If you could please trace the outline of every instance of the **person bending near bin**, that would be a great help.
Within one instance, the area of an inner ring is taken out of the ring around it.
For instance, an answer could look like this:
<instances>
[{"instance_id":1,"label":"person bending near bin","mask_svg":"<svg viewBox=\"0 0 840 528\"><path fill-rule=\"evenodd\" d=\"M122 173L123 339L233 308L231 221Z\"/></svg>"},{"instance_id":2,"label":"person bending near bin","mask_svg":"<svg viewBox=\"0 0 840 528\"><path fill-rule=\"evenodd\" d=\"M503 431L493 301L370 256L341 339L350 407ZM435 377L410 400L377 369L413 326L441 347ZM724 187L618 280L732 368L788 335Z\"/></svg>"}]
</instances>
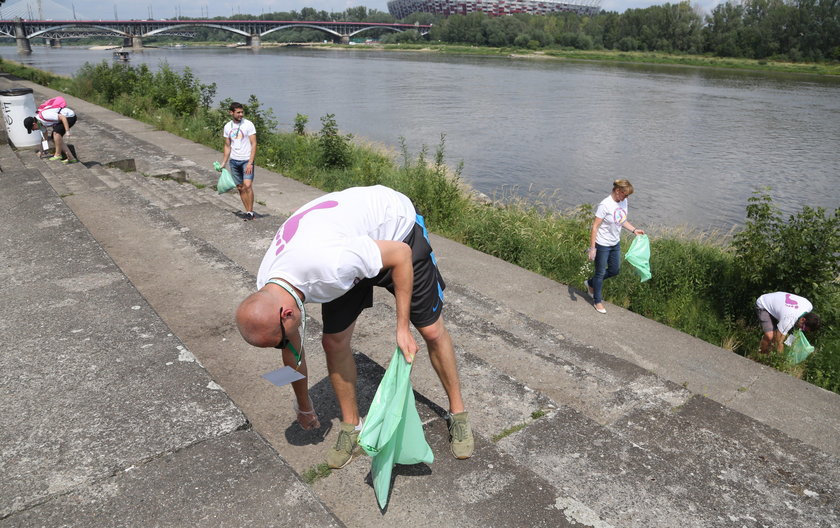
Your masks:
<instances>
[{"instance_id":1,"label":"person bending near bin","mask_svg":"<svg viewBox=\"0 0 840 528\"><path fill-rule=\"evenodd\" d=\"M453 344L442 317L444 283L438 269L423 220L408 197L390 188L379 185L370 187L357 187L327 194L306 204L292 214L280 228L263 259L257 277L258 291L246 298L237 309L236 322L244 339L253 346L281 348L284 363L307 375L303 350L305 327L305 302L322 303L323 332L322 341L330 380L337 398L342 418L337 443L327 453L327 463L332 468L341 468L351 460L362 423L356 397L357 368L350 347L356 320L363 310L373 305L373 286L385 287L394 295L396 303L396 343L409 363L419 349L409 327L410 320L426 343L432 364L448 397L450 410L446 417L450 434L450 449L457 459L467 459L473 454L474 441L462 398ZM306 378L292 383L296 401L297 420L304 429L319 427L319 422L308 393L308 382Z\"/></svg>"},{"instance_id":2,"label":"person bending near bin","mask_svg":"<svg viewBox=\"0 0 840 528\"><path fill-rule=\"evenodd\" d=\"M28 117L24 119L24 125L28 133L31 134L33 130L39 130L41 126L45 128L53 127L51 133L55 147L54 155L48 159L52 161L60 160L65 164L77 163L78 159L74 155L68 146L65 140L70 134L70 130L77 120L76 113L70 108L65 106L61 108L54 107L46 109L39 113L34 117Z\"/></svg>"},{"instance_id":3,"label":"person bending near bin","mask_svg":"<svg viewBox=\"0 0 840 528\"><path fill-rule=\"evenodd\" d=\"M812 312L813 306L806 298L786 292L775 292L762 295L756 301L756 313L763 333L760 344L759 353L764 354L769 353L771 346L778 352L782 352L785 338L791 330L797 328L805 332L817 331L821 324L821 319L816 313Z\"/></svg>"},{"instance_id":4,"label":"person bending near bin","mask_svg":"<svg viewBox=\"0 0 840 528\"><path fill-rule=\"evenodd\" d=\"M229 111L232 119L225 125L223 133L225 140L222 167L229 163L229 169L235 183L245 210L243 218L247 221L256 218L253 211L254 197L253 186L255 153L257 149L256 128L250 120L244 118L244 106L240 103L234 102L229 105Z\"/></svg>"}]
</instances>

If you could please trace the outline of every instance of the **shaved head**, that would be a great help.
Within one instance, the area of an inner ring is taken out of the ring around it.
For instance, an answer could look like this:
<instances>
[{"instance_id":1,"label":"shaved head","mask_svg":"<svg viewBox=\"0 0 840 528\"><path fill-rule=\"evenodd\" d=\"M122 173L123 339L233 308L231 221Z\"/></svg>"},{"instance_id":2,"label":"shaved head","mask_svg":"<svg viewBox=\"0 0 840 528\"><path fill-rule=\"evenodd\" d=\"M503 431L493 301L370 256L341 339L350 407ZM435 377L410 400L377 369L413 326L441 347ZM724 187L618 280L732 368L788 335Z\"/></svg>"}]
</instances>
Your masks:
<instances>
[{"instance_id":1,"label":"shaved head","mask_svg":"<svg viewBox=\"0 0 840 528\"><path fill-rule=\"evenodd\" d=\"M275 346L280 340L280 310L281 306L280 299L266 290L260 290L247 297L239 306L236 312L236 320L239 331L245 341L254 346L261 347Z\"/></svg>"}]
</instances>

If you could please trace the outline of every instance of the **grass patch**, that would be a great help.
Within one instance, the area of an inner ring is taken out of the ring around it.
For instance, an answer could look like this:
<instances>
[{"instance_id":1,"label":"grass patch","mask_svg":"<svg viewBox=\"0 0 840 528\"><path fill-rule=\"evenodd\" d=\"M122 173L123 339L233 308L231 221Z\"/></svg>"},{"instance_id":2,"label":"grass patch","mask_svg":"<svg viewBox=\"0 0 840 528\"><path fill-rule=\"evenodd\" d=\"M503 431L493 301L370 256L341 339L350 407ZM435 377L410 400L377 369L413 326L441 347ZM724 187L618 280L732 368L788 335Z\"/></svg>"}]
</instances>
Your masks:
<instances>
[{"instance_id":1,"label":"grass patch","mask_svg":"<svg viewBox=\"0 0 840 528\"><path fill-rule=\"evenodd\" d=\"M310 486L319 480L327 477L331 474L331 470L325 462L311 467L303 473L301 477L304 482Z\"/></svg>"}]
</instances>

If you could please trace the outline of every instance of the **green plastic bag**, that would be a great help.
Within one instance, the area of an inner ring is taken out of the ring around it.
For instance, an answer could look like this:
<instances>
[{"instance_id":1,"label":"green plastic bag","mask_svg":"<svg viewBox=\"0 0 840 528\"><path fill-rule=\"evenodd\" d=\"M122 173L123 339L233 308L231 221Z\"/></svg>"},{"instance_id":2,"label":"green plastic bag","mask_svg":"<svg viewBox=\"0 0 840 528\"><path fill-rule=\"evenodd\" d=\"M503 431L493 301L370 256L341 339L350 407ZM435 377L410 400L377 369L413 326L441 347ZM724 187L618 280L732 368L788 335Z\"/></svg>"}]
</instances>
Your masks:
<instances>
[{"instance_id":1,"label":"green plastic bag","mask_svg":"<svg viewBox=\"0 0 840 528\"><path fill-rule=\"evenodd\" d=\"M434 457L432 451L425 438L421 421L415 405L415 400L410 380L411 364L406 362L401 351L397 348L378 388L365 420L357 442L368 455L372 457L371 472L375 492L380 508L384 509L388 501L392 470L395 464L433 463Z\"/></svg>"},{"instance_id":2,"label":"green plastic bag","mask_svg":"<svg viewBox=\"0 0 840 528\"><path fill-rule=\"evenodd\" d=\"M789 362L795 365L800 363L806 359L814 350L814 347L810 344L805 335L799 328L794 331L794 340L791 346L787 347L786 354Z\"/></svg>"},{"instance_id":3,"label":"green plastic bag","mask_svg":"<svg viewBox=\"0 0 840 528\"><path fill-rule=\"evenodd\" d=\"M216 186L218 194L222 194L236 187L235 181L230 173L227 169L222 167L220 163L217 160L213 165L215 170L221 173Z\"/></svg>"},{"instance_id":4,"label":"green plastic bag","mask_svg":"<svg viewBox=\"0 0 840 528\"><path fill-rule=\"evenodd\" d=\"M651 278L650 263L650 245L648 235L637 235L634 239L625 255L625 260L633 266L640 277L640 282L645 282Z\"/></svg>"}]
</instances>

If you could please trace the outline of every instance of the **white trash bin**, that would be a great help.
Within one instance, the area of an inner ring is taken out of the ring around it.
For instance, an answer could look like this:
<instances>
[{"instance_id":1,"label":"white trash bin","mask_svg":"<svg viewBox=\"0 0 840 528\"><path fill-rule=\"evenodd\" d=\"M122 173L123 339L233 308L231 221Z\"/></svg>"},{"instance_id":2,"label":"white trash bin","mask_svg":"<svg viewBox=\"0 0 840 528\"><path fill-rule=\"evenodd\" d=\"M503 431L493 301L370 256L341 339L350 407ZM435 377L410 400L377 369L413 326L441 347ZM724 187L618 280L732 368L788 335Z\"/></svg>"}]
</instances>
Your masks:
<instances>
[{"instance_id":1,"label":"white trash bin","mask_svg":"<svg viewBox=\"0 0 840 528\"><path fill-rule=\"evenodd\" d=\"M13 88L11 89L0 90L0 105L9 139L15 148L24 148L36 146L40 146L41 140L41 134L35 131L28 133L24 125L24 118L31 116L35 116L36 108L32 89L26 88Z\"/></svg>"}]
</instances>

